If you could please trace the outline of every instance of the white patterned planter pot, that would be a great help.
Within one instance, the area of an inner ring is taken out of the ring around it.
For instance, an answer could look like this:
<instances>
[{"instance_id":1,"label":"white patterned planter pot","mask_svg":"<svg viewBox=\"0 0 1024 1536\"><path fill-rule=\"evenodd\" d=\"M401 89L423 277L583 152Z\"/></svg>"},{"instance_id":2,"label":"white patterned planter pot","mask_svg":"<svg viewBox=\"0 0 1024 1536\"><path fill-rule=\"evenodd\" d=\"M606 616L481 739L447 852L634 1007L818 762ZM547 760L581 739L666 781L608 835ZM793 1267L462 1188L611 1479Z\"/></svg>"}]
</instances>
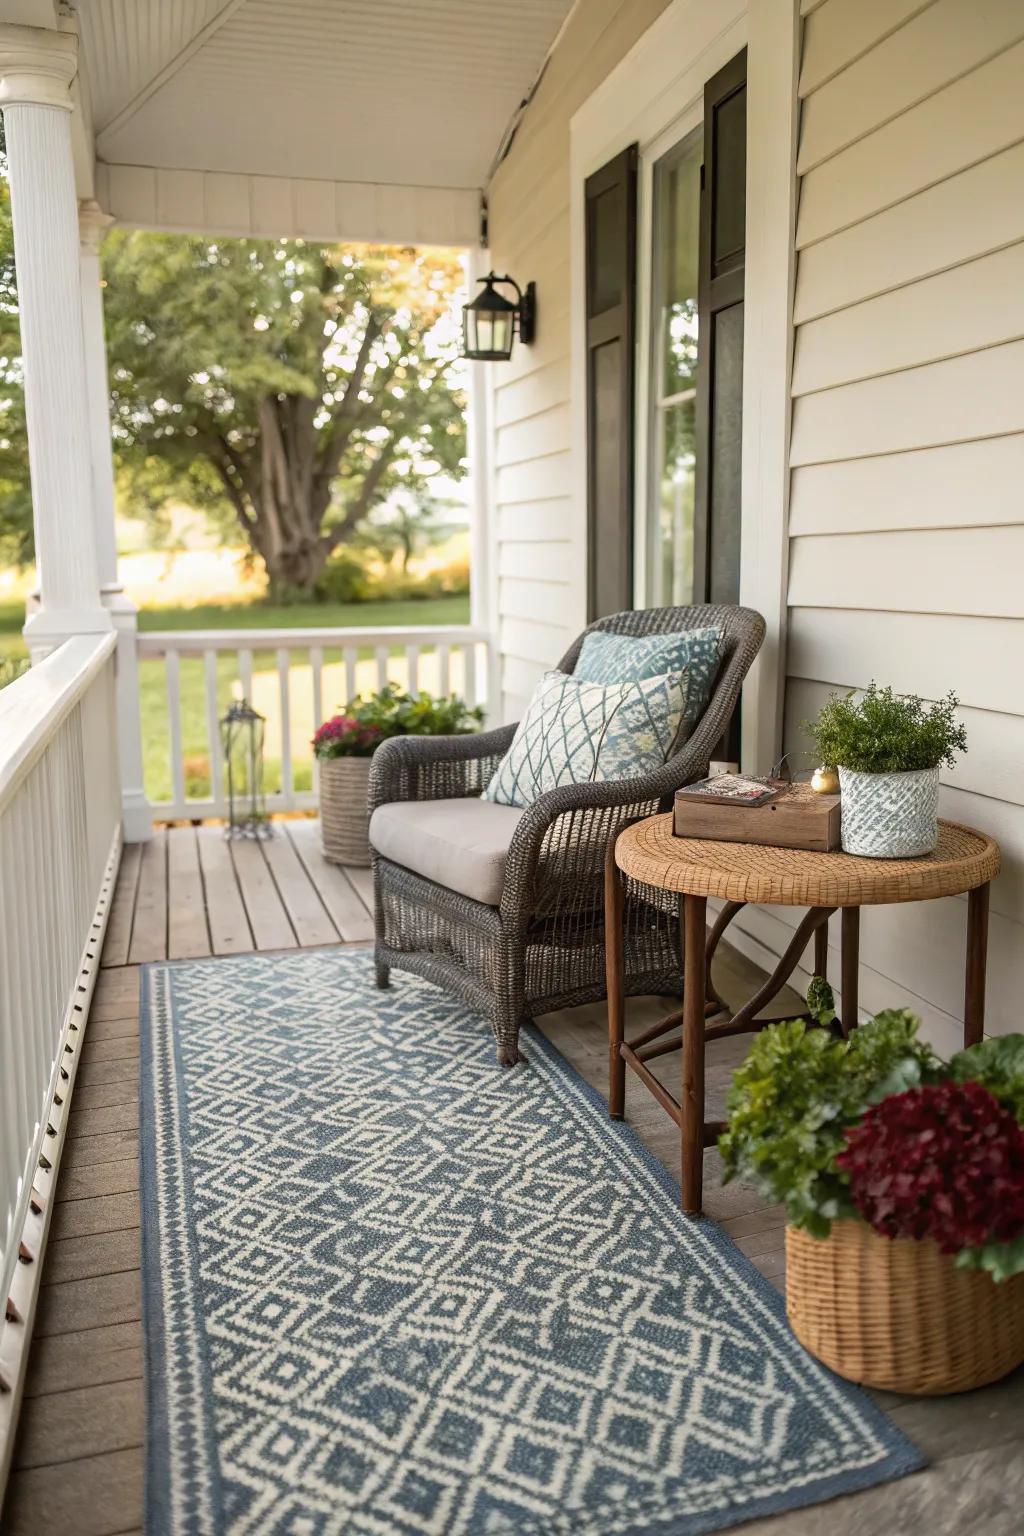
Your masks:
<instances>
[{"instance_id":1,"label":"white patterned planter pot","mask_svg":"<svg viewBox=\"0 0 1024 1536\"><path fill-rule=\"evenodd\" d=\"M319 794L321 831L324 854L330 862L355 867L366 867L370 865L368 786L371 757L342 757L322 760L319 764Z\"/></svg>"},{"instance_id":2,"label":"white patterned planter pot","mask_svg":"<svg viewBox=\"0 0 1024 1536\"><path fill-rule=\"evenodd\" d=\"M894 773L866 773L839 767L841 798L841 838L843 850L851 854L879 858L908 858L934 852L938 838L937 813L939 774L938 768Z\"/></svg>"}]
</instances>

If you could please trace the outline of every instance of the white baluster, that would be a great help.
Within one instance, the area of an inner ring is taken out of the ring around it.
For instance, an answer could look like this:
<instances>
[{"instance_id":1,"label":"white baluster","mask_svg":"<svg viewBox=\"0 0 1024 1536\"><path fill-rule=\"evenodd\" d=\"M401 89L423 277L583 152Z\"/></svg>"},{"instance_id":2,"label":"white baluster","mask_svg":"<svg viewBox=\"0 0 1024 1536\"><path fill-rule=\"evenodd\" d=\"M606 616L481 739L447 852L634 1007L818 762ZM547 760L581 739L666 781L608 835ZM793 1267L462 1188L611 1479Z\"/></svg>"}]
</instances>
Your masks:
<instances>
[{"instance_id":1,"label":"white baluster","mask_svg":"<svg viewBox=\"0 0 1024 1536\"><path fill-rule=\"evenodd\" d=\"M382 689L388 684L388 671L389 649L386 645L378 645L375 650L377 688Z\"/></svg>"},{"instance_id":2,"label":"white baluster","mask_svg":"<svg viewBox=\"0 0 1024 1536\"><path fill-rule=\"evenodd\" d=\"M439 675L439 693L441 697L447 697L451 691L450 670L450 646L445 643L440 643L437 648Z\"/></svg>"},{"instance_id":3,"label":"white baluster","mask_svg":"<svg viewBox=\"0 0 1024 1536\"><path fill-rule=\"evenodd\" d=\"M346 646L343 652L346 697L344 702L349 702L357 696L358 689L357 684L357 653L354 647Z\"/></svg>"},{"instance_id":4,"label":"white baluster","mask_svg":"<svg viewBox=\"0 0 1024 1536\"><path fill-rule=\"evenodd\" d=\"M322 647L311 647L310 655L312 682L313 724L314 732L323 722L323 665L324 657ZM312 780L314 793L319 790L319 765L315 754L312 763Z\"/></svg>"},{"instance_id":5,"label":"white baluster","mask_svg":"<svg viewBox=\"0 0 1024 1536\"><path fill-rule=\"evenodd\" d=\"M279 648L277 652L277 665L279 684L281 723L281 791L286 807L292 809L294 788L291 749L290 690L290 652L285 648Z\"/></svg>"},{"instance_id":6,"label":"white baluster","mask_svg":"<svg viewBox=\"0 0 1024 1536\"><path fill-rule=\"evenodd\" d=\"M180 666L179 653L175 650L168 650L165 659L166 686L168 707L173 809L171 815L182 816L185 810L185 787L181 723L180 686Z\"/></svg>"},{"instance_id":7,"label":"white baluster","mask_svg":"<svg viewBox=\"0 0 1024 1536\"><path fill-rule=\"evenodd\" d=\"M407 689L414 697L418 697L420 689L419 665L420 659L420 648L414 644L406 647L405 654L408 678Z\"/></svg>"},{"instance_id":8,"label":"white baluster","mask_svg":"<svg viewBox=\"0 0 1024 1536\"><path fill-rule=\"evenodd\" d=\"M217 651L207 648L203 654L205 699L210 771L210 797L216 809L223 808L224 790L222 750L220 732L220 718L218 702L218 682Z\"/></svg>"},{"instance_id":9,"label":"white baluster","mask_svg":"<svg viewBox=\"0 0 1024 1536\"><path fill-rule=\"evenodd\" d=\"M243 696L248 703L252 704L253 672L253 655L250 649L239 649L238 654L238 670Z\"/></svg>"},{"instance_id":10,"label":"white baluster","mask_svg":"<svg viewBox=\"0 0 1024 1536\"><path fill-rule=\"evenodd\" d=\"M477 704L479 696L478 681L478 642L470 641L464 649L464 695L467 705L473 707Z\"/></svg>"}]
</instances>

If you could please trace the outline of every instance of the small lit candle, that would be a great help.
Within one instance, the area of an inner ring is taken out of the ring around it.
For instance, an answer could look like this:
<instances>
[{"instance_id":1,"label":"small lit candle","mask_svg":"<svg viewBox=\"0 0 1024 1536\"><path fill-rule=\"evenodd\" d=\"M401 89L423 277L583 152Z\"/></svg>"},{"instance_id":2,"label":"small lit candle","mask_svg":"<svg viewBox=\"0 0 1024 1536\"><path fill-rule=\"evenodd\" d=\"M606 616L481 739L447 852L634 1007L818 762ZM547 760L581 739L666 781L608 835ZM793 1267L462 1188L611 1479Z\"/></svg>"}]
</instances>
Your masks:
<instances>
[{"instance_id":1,"label":"small lit candle","mask_svg":"<svg viewBox=\"0 0 1024 1536\"><path fill-rule=\"evenodd\" d=\"M235 701L240 702L244 702L244 695L242 683L240 679L236 679L232 685L232 696Z\"/></svg>"}]
</instances>

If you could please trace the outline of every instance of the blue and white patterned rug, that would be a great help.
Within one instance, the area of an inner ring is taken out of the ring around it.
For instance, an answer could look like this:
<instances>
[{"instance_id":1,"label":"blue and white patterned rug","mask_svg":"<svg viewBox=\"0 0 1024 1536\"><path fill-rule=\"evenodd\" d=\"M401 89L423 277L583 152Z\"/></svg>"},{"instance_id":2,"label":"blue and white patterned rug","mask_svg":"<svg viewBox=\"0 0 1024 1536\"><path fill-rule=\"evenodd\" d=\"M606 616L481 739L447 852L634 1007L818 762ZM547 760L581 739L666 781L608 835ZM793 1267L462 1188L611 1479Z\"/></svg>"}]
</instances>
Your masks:
<instances>
[{"instance_id":1,"label":"blue and white patterned rug","mask_svg":"<svg viewBox=\"0 0 1024 1536\"><path fill-rule=\"evenodd\" d=\"M682 1217L673 1182L537 1030L526 1031L527 1066L513 1072L497 1069L488 1030L426 983L396 973L390 992L376 992L369 952L333 950L150 967L143 1023L142 1088L144 1285L149 1415L147 1530L150 1536L424 1536L669 1536L712 1531L900 1476L922 1464L917 1453L864 1396L816 1365L791 1338L778 1296L714 1224Z\"/></svg>"}]
</instances>

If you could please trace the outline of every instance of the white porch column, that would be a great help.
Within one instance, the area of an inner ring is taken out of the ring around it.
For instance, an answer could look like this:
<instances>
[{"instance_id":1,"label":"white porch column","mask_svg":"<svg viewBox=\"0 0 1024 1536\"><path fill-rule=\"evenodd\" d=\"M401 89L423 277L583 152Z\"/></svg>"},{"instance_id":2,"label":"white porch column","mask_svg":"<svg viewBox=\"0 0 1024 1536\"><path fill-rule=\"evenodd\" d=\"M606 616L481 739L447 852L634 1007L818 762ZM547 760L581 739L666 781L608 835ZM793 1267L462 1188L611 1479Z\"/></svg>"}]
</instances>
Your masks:
<instances>
[{"instance_id":1,"label":"white porch column","mask_svg":"<svg viewBox=\"0 0 1024 1536\"><path fill-rule=\"evenodd\" d=\"M112 220L95 201L87 200L79 204L79 260L84 360L88 412L91 495L101 599L118 633L117 664L117 719L124 836L126 842L143 842L152 836L152 818L144 787L137 645L137 608L124 592L118 576L114 485L100 247Z\"/></svg>"},{"instance_id":2,"label":"white porch column","mask_svg":"<svg viewBox=\"0 0 1024 1536\"><path fill-rule=\"evenodd\" d=\"M100 600L95 536L78 262L78 220L72 156L70 84L77 69L77 41L72 35L13 25L0 28L0 105L3 109L12 206L36 548L43 606L27 621L24 632L34 659L39 659L71 635L109 630L113 621Z\"/></svg>"}]
</instances>

